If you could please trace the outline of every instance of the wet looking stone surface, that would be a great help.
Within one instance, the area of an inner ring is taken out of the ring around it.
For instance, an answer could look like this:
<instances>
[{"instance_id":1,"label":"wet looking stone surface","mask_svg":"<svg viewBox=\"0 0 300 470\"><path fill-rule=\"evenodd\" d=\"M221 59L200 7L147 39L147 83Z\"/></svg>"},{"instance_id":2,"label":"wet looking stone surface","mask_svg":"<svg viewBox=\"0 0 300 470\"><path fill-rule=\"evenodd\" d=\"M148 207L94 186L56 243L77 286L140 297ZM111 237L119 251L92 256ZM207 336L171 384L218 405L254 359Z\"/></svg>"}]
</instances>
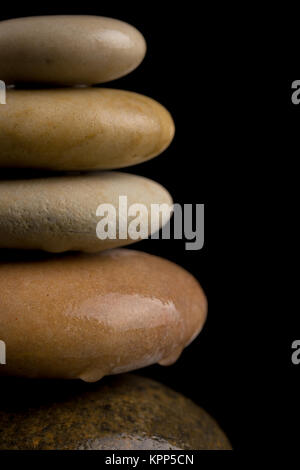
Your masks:
<instances>
[{"instance_id":1,"label":"wet looking stone surface","mask_svg":"<svg viewBox=\"0 0 300 470\"><path fill-rule=\"evenodd\" d=\"M10 261L7 253L7 262L0 263L0 338L5 342L7 350L7 363L0 371L0 375L19 376L32 378L75 379L79 378L88 382L96 382L105 376L132 371L152 364L171 365L176 361L182 352L196 337L203 327L207 311L207 299L197 280L186 271L168 260L134 250L114 249L94 254L77 253L43 257L39 254L31 260L22 256L22 260Z\"/></svg>"},{"instance_id":2,"label":"wet looking stone surface","mask_svg":"<svg viewBox=\"0 0 300 470\"><path fill-rule=\"evenodd\" d=\"M64 381L32 380L9 378L0 378L1 393L0 414L0 450L103 450L140 449L222 450L231 449L230 443L215 421L203 410L188 399L155 381L131 374L119 375L121 376L108 377L98 383L90 384L78 381Z\"/></svg>"}]
</instances>

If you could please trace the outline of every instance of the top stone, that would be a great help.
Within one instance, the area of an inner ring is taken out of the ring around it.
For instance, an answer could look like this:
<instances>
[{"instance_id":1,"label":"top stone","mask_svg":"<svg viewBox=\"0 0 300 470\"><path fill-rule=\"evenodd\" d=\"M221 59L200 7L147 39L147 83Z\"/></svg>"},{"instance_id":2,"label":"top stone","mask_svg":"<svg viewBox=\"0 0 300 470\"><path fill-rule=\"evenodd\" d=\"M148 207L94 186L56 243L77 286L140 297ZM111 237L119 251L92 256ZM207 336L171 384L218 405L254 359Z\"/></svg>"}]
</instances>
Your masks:
<instances>
[{"instance_id":1,"label":"top stone","mask_svg":"<svg viewBox=\"0 0 300 470\"><path fill-rule=\"evenodd\" d=\"M0 22L0 77L7 85L28 82L45 84L68 85L85 84L87 85L101 83L116 79L129 73L139 65L145 56L146 48L145 40L139 31L131 25L115 19L93 16L61 15L57 16L46 16L19 18Z\"/></svg>"}]
</instances>

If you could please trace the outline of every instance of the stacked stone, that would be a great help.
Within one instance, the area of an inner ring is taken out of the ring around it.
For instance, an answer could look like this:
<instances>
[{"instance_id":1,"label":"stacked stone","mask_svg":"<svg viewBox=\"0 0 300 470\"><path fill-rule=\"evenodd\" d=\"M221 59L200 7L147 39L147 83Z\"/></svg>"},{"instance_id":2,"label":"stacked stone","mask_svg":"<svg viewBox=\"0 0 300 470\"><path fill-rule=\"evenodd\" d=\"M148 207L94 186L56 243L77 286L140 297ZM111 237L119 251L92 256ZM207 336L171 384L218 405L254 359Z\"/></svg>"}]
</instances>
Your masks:
<instances>
[{"instance_id":1,"label":"stacked stone","mask_svg":"<svg viewBox=\"0 0 300 470\"><path fill-rule=\"evenodd\" d=\"M121 373L156 363L167 365L173 363L200 331L206 318L206 298L197 281L183 269L163 259L140 252L118 248L134 241L126 225L127 237L100 239L97 233L97 208L102 204L112 204L118 215L119 196L127 196L128 204L143 204L150 210L151 204L172 204L172 198L162 186L148 179L124 173L110 171L143 162L160 154L171 143L174 133L174 123L168 111L153 99L131 92L91 86L124 76L140 64L146 52L145 39L135 28L118 20L88 16L51 16L9 20L0 23L0 78L9 86L5 105L0 105L0 168L5 169L33 169L47 171L46 176L23 179L0 179L0 246L3 250L0 271L0 338L7 345L7 364L0 367L0 375L42 378L78 378L92 383L107 375ZM25 249L49 252L42 257L31 251L25 256Z\"/></svg>"}]
</instances>

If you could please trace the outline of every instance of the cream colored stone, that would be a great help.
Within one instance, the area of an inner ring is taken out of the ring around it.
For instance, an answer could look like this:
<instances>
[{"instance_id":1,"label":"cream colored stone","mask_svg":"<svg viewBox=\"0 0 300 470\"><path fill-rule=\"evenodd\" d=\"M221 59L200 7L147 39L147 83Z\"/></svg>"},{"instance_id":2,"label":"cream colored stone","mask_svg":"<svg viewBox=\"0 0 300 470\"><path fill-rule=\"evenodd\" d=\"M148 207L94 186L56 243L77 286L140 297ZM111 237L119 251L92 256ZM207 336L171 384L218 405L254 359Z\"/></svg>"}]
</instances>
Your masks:
<instances>
[{"instance_id":1,"label":"cream colored stone","mask_svg":"<svg viewBox=\"0 0 300 470\"><path fill-rule=\"evenodd\" d=\"M127 203L128 207L133 204L144 204L147 209L148 214L142 212L142 221L148 222L148 234L151 234L151 203L172 205L172 199L170 195L160 184L143 177L117 172L97 172L89 174L21 180L0 180L0 248L40 249L52 252L60 252L71 250L94 252L135 242L128 231L129 224L137 217L129 216L126 226L128 239L120 239L117 231L117 238L102 240L97 237L96 229L102 215L96 216L97 207L101 204L110 204L116 208L117 222L117 230L119 225L119 196L127 196ZM114 222L114 213L109 220Z\"/></svg>"},{"instance_id":2,"label":"cream colored stone","mask_svg":"<svg viewBox=\"0 0 300 470\"><path fill-rule=\"evenodd\" d=\"M143 60L146 50L146 43L140 32L131 25L115 19L93 16L63 16L50 16L19 18L0 22L0 78L8 84L23 82L53 83L61 85L86 84L93 84L105 82L115 79L127 74L136 68Z\"/></svg>"},{"instance_id":3,"label":"cream colored stone","mask_svg":"<svg viewBox=\"0 0 300 470\"><path fill-rule=\"evenodd\" d=\"M183 269L164 259L133 250L117 249L97 254L48 255L40 260L36 258L11 261L8 256L0 265L0 336L7 346L7 364L0 367L0 374L33 377L81 378L86 381L96 381L106 375L120 373L158 363L165 365L171 364L178 358L182 351L201 330L206 318L207 305L205 296L196 279Z\"/></svg>"},{"instance_id":4,"label":"cream colored stone","mask_svg":"<svg viewBox=\"0 0 300 470\"><path fill-rule=\"evenodd\" d=\"M131 92L109 89L92 88L76 89L21 90L8 90L6 100L8 104L0 106L0 167L27 167L60 170L87 170L120 168L140 163L161 153L170 143L174 135L174 123L168 111L157 102L147 97Z\"/></svg>"}]
</instances>

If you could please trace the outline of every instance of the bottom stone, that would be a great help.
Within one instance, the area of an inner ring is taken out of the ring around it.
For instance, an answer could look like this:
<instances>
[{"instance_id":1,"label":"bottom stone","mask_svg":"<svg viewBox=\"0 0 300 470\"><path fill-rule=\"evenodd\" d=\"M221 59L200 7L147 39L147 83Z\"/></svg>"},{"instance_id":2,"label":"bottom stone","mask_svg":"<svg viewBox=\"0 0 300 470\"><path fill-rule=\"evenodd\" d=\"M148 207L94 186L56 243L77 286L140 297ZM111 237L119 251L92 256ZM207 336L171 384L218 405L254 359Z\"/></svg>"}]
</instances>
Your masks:
<instances>
[{"instance_id":1,"label":"bottom stone","mask_svg":"<svg viewBox=\"0 0 300 470\"><path fill-rule=\"evenodd\" d=\"M97 383L89 384L78 381L67 381L31 380L8 378L1 378L0 383L1 394L0 413L0 450L128 450L152 449L163 450L175 449L186 450L222 450L231 449L230 443L215 421L203 410L185 397L154 381L130 374L108 377Z\"/></svg>"}]
</instances>

